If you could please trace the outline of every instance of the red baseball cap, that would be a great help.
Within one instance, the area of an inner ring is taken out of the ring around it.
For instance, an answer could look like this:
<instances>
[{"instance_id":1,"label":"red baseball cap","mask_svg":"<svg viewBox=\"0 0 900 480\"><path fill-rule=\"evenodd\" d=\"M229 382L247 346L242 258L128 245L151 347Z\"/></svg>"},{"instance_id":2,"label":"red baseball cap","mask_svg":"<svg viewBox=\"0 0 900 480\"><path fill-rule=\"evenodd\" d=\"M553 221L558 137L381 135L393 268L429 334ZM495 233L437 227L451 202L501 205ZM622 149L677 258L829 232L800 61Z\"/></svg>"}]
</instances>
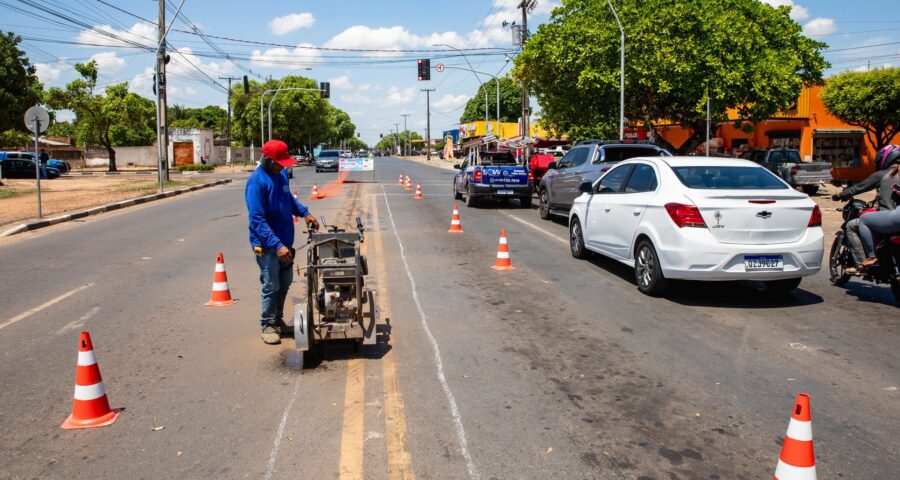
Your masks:
<instances>
[{"instance_id":1,"label":"red baseball cap","mask_svg":"<svg viewBox=\"0 0 900 480\"><path fill-rule=\"evenodd\" d=\"M269 140L262 146L262 154L271 159L283 167L287 168L296 165L296 160L289 153L288 148L285 142L278 140Z\"/></svg>"}]
</instances>

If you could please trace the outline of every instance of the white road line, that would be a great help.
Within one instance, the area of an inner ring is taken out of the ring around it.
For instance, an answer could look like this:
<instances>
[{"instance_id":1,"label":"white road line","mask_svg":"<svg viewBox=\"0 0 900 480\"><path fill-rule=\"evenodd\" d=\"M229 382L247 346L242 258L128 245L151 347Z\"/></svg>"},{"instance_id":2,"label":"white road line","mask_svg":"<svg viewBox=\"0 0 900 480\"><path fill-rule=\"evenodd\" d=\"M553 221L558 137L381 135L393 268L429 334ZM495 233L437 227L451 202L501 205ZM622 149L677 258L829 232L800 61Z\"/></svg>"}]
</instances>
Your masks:
<instances>
[{"instance_id":1,"label":"white road line","mask_svg":"<svg viewBox=\"0 0 900 480\"><path fill-rule=\"evenodd\" d=\"M59 336L71 330L74 330L79 328L88 320L93 317L97 314L99 310L99 306L95 306L80 318L69 323L61 328L55 332L55 335Z\"/></svg>"},{"instance_id":2,"label":"white road line","mask_svg":"<svg viewBox=\"0 0 900 480\"><path fill-rule=\"evenodd\" d=\"M533 229L567 245L568 245L569 241L549 231L535 225L527 221L506 212L500 211L499 212L519 222L532 228Z\"/></svg>"},{"instance_id":3,"label":"white road line","mask_svg":"<svg viewBox=\"0 0 900 480\"><path fill-rule=\"evenodd\" d=\"M283 413L279 426L277 430L273 448L271 451L269 460L264 478L266 480L270 480L275 470L275 463L286 423L289 413L296 398L300 385L300 377L298 377L292 394L289 402Z\"/></svg>"},{"instance_id":4,"label":"white road line","mask_svg":"<svg viewBox=\"0 0 900 480\"><path fill-rule=\"evenodd\" d=\"M45 303L20 314L0 324L0 330L21 320L31 315L47 308L81 291L94 285L93 282L76 288L53 299Z\"/></svg>"},{"instance_id":5,"label":"white road line","mask_svg":"<svg viewBox=\"0 0 900 480\"><path fill-rule=\"evenodd\" d=\"M448 401L453 419L456 426L460 452L466 461L469 477L476 480L480 477L468 448L466 435L457 404L445 376L438 344L428 325L427 317L419 299L414 278L410 270L405 254L405 250L399 235L392 213L387 196L385 195L385 202L394 234L399 246L399 252L409 280L413 299L420 317L421 323L431 344L437 371L437 376Z\"/></svg>"}]
</instances>

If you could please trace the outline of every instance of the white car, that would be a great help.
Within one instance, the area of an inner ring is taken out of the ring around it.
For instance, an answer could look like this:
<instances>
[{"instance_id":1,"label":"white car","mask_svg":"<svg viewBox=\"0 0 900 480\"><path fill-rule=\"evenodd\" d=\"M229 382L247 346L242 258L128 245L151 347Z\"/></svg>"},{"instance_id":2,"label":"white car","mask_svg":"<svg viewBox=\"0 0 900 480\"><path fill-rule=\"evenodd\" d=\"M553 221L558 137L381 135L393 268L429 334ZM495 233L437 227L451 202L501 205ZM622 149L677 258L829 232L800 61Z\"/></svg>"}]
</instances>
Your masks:
<instances>
[{"instance_id":1,"label":"white car","mask_svg":"<svg viewBox=\"0 0 900 480\"><path fill-rule=\"evenodd\" d=\"M661 295L671 279L712 281L761 280L768 292L787 293L796 288L803 276L815 275L822 266L824 243L820 209L807 195L794 190L787 183L759 165L746 160L709 157L642 157L621 162L595 182L581 185L582 194L575 201L569 215L570 249L575 258L584 258L591 250L634 267L638 289L647 295Z\"/></svg>"}]
</instances>

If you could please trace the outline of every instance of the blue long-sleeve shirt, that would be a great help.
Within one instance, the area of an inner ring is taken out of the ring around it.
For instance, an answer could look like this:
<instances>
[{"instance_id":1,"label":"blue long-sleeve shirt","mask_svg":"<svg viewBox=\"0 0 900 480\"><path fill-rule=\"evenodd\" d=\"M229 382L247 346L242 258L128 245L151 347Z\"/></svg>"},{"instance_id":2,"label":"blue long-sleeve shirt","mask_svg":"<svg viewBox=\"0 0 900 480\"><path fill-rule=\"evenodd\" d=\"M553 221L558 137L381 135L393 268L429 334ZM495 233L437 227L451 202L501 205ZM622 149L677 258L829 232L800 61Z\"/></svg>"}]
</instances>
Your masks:
<instances>
[{"instance_id":1,"label":"blue long-sleeve shirt","mask_svg":"<svg viewBox=\"0 0 900 480\"><path fill-rule=\"evenodd\" d=\"M294 229L293 216L304 217L309 214L308 209L293 197L290 191L286 169L278 174L271 174L261 165L250 175L245 188L245 199L249 216L249 238L251 247L259 246L266 250L276 250L283 246L292 247L294 242Z\"/></svg>"}]
</instances>

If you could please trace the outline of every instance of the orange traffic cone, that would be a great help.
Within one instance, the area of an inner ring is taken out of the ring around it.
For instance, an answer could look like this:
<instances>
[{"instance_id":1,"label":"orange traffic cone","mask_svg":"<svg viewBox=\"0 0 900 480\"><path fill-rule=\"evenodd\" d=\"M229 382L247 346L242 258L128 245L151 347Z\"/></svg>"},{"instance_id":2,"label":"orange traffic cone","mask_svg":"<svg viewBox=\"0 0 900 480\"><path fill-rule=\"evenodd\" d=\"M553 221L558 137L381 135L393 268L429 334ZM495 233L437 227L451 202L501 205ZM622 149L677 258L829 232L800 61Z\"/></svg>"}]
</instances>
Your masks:
<instances>
[{"instance_id":1,"label":"orange traffic cone","mask_svg":"<svg viewBox=\"0 0 900 480\"><path fill-rule=\"evenodd\" d=\"M454 233L462 233L463 229L461 228L460 213L459 215L458 204L454 204L454 208L453 210L450 228L447 232Z\"/></svg>"},{"instance_id":2,"label":"orange traffic cone","mask_svg":"<svg viewBox=\"0 0 900 480\"><path fill-rule=\"evenodd\" d=\"M419 183L417 182L416 186L416 190L415 194L414 199L420 199L424 198L422 194L421 187Z\"/></svg>"},{"instance_id":3,"label":"orange traffic cone","mask_svg":"<svg viewBox=\"0 0 900 480\"><path fill-rule=\"evenodd\" d=\"M80 337L76 373L76 383L75 387L72 414L62 423L61 428L66 429L74 429L107 426L114 423L122 409L114 410L110 408L108 400L97 363L89 333L81 332Z\"/></svg>"},{"instance_id":4,"label":"orange traffic cone","mask_svg":"<svg viewBox=\"0 0 900 480\"><path fill-rule=\"evenodd\" d=\"M808 394L800 393L797 397L774 475L774 480L816 480L816 474L811 423L810 403Z\"/></svg>"},{"instance_id":5,"label":"orange traffic cone","mask_svg":"<svg viewBox=\"0 0 900 480\"><path fill-rule=\"evenodd\" d=\"M228 306L237 302L237 299L232 299L228 283L224 262L223 254L219 251L217 257L210 300L204 305L209 306Z\"/></svg>"},{"instance_id":6,"label":"orange traffic cone","mask_svg":"<svg viewBox=\"0 0 900 480\"><path fill-rule=\"evenodd\" d=\"M501 229L497 255L495 264L492 268L496 270L514 270L514 268L511 264L508 247L508 243L505 229Z\"/></svg>"},{"instance_id":7,"label":"orange traffic cone","mask_svg":"<svg viewBox=\"0 0 900 480\"><path fill-rule=\"evenodd\" d=\"M293 223L295 224L299 223L299 220L297 216L293 216ZM298 199L297 192L296 190L293 194L294 199L296 200Z\"/></svg>"},{"instance_id":8,"label":"orange traffic cone","mask_svg":"<svg viewBox=\"0 0 900 480\"><path fill-rule=\"evenodd\" d=\"M405 185L404 184L403 177L402 173L399 177L398 184L401 186Z\"/></svg>"},{"instance_id":9,"label":"orange traffic cone","mask_svg":"<svg viewBox=\"0 0 900 480\"><path fill-rule=\"evenodd\" d=\"M317 184L314 183L312 190L309 197L311 199L318 199L319 197L319 193L317 188Z\"/></svg>"},{"instance_id":10,"label":"orange traffic cone","mask_svg":"<svg viewBox=\"0 0 900 480\"><path fill-rule=\"evenodd\" d=\"M407 174L406 178L405 189L408 190L412 190L410 177Z\"/></svg>"}]
</instances>

